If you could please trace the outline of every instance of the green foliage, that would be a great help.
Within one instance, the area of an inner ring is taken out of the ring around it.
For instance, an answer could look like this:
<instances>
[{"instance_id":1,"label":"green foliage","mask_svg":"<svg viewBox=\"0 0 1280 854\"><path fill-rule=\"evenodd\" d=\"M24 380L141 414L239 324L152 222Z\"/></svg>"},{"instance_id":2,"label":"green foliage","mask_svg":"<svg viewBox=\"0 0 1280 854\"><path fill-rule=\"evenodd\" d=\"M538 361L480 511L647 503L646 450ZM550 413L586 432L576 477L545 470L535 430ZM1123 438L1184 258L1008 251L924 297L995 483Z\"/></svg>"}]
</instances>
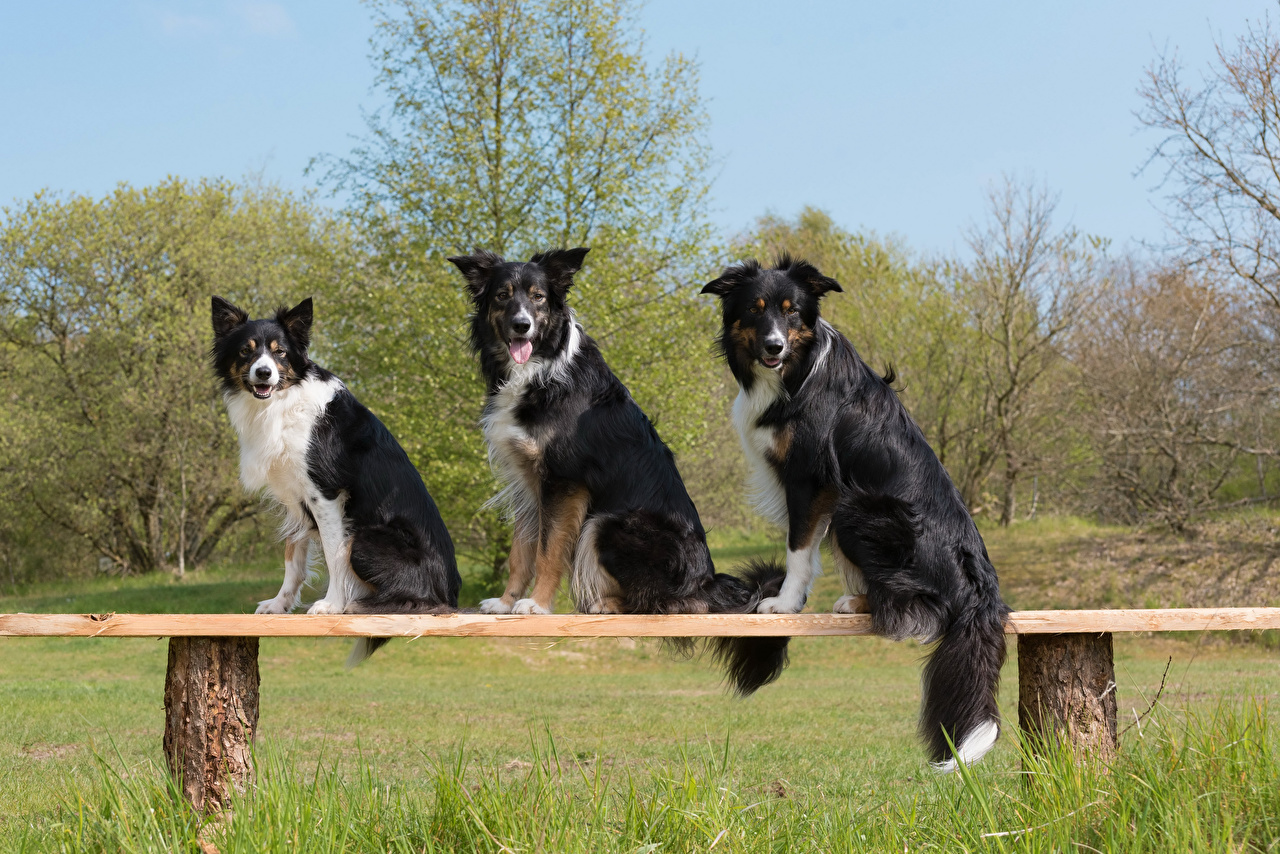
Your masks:
<instances>
[{"instance_id":1,"label":"green foliage","mask_svg":"<svg viewBox=\"0 0 1280 854\"><path fill-rule=\"evenodd\" d=\"M0 528L0 536L11 550L34 538L50 537L86 547L123 575L205 563L236 524L255 515L258 502L236 484L236 445L205 357L209 344L209 297L216 292L264 311L295 295L332 286L344 248L340 230L327 227L307 204L270 188L238 188L226 183L171 181L141 190L123 186L103 199L41 195L0 214L0 365L12 403L0 421L0 499L28 516ZM67 554L50 556L46 571L67 571Z\"/></svg>"},{"instance_id":2,"label":"green foliage","mask_svg":"<svg viewBox=\"0 0 1280 854\"><path fill-rule=\"evenodd\" d=\"M693 62L678 55L650 64L631 4L617 0L440 1L423 3L375 3L377 84L389 98L389 109L369 118L369 137L346 158L322 160L326 182L350 197L350 214L368 240L373 256L363 279L329 295L339 326L336 367L353 381L406 446L438 501L458 545L500 570L510 540L506 523L483 505L495 492L477 423L485 393L466 341L467 298L447 255L481 246L517 259L551 246L589 245L593 250L570 298L577 315L635 397L677 451L707 453L708 393L723 388L721 374L705 353L715 327L710 305L694 299L688 284L707 263L712 231L705 215L708 189L705 115Z\"/></svg>"}]
</instances>

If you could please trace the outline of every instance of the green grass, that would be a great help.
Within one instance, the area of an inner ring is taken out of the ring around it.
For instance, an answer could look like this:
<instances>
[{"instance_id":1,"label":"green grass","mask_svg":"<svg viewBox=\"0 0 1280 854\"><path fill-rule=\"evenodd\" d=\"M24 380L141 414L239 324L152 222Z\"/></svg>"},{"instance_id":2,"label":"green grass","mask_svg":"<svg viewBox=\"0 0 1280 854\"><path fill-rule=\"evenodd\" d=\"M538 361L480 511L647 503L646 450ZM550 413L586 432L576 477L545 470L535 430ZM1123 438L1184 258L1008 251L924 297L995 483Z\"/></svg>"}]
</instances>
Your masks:
<instances>
[{"instance_id":1,"label":"green grass","mask_svg":"<svg viewBox=\"0 0 1280 854\"><path fill-rule=\"evenodd\" d=\"M1049 749L1039 758L1022 743L1014 743L1024 762L1019 770L989 764L946 778L930 776L907 785L850 797L820 785L757 784L742 769L731 740L680 749L667 762L636 767L568 753L553 737L532 737L526 763L475 763L467 747L416 756L416 774L389 777L374 763L359 761L348 774L332 759L303 763L271 744L257 750L258 782L221 817L202 817L188 808L168 775L151 764L127 765L121 757L97 758L92 776L69 784L57 808L13 835L5 847L14 852L218 851L407 852L481 851L627 852L744 851L1080 851L1129 852L1273 851L1280 842L1280 744L1265 707L1222 705L1207 715L1180 716L1161 708L1109 768L1075 763L1068 752Z\"/></svg>"},{"instance_id":2,"label":"green grass","mask_svg":"<svg viewBox=\"0 0 1280 854\"><path fill-rule=\"evenodd\" d=\"M342 668L349 644L338 640L264 639L261 648L260 785L228 822L204 828L168 794L160 750L166 642L137 639L0 639L0 850L195 850L197 830L223 851L619 850L706 850L723 829L716 851L985 849L1085 851L1066 839L1104 850L1268 850L1279 811L1263 790L1276 791L1274 747L1280 654L1260 646L1234 646L1209 640L1117 637L1117 697L1124 722L1147 707L1170 655L1174 660L1158 720L1126 735L1123 761L1109 776L1069 775L1065 766L1044 775L1045 787L1024 786L1016 738L1016 655L1004 673L1005 736L971 778L934 778L914 737L921 648L872 638L815 638L793 641L792 665L778 683L741 702L726 695L709 663L673 660L652 643L613 639L549 642L496 639L430 639L392 643L355 671ZM0 599L0 611L245 611L276 591L280 570L273 564L205 570L179 582L159 578L94 580ZM723 535L715 539L717 562L726 564L777 547L771 539ZM813 608L827 609L840 591L829 573L815 591ZM978 835L1046 824L1050 827L1009 838ZM1113 844L1129 826L1140 843ZM1098 536L1086 526L1063 537Z\"/></svg>"}]
</instances>

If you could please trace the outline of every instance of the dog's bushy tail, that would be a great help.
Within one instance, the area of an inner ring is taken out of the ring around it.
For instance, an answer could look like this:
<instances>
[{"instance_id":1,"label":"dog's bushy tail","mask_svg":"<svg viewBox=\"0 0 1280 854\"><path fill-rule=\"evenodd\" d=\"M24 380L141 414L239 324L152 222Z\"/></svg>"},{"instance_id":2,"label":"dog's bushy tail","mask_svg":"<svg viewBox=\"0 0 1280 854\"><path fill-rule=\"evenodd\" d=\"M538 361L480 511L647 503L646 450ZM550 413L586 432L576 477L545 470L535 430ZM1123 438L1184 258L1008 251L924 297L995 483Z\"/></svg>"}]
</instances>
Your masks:
<instances>
[{"instance_id":1,"label":"dog's bushy tail","mask_svg":"<svg viewBox=\"0 0 1280 854\"><path fill-rule=\"evenodd\" d=\"M748 696L779 677L788 663L789 637L717 637L706 639L707 646L716 661L724 667L727 679L733 691L740 697ZM777 561L752 560L738 576L721 573L714 574L709 605L713 613L753 613L761 599L779 594L786 569Z\"/></svg>"},{"instance_id":2,"label":"dog's bushy tail","mask_svg":"<svg viewBox=\"0 0 1280 854\"><path fill-rule=\"evenodd\" d=\"M919 731L930 759L941 772L954 771L957 758L966 765L978 760L994 745L999 733L997 694L1001 667L1005 658L1004 619L1009 610L1001 598L996 574L974 529L972 547L946 559L962 561L957 573L960 583L941 585L937 578L919 568L923 546L917 515L909 504L889 495L848 494L842 497L834 513L833 529L839 549L861 570L867 582L874 631L897 641L908 637L937 642L923 669ZM924 562L943 562L926 556Z\"/></svg>"},{"instance_id":3,"label":"dog's bushy tail","mask_svg":"<svg viewBox=\"0 0 1280 854\"><path fill-rule=\"evenodd\" d=\"M421 614L426 615L455 613L459 609L446 605L440 605L418 600L371 598L357 601L348 606L347 612L359 614ZM346 663L347 670L356 667L389 641L386 637L356 638Z\"/></svg>"},{"instance_id":4,"label":"dog's bushy tail","mask_svg":"<svg viewBox=\"0 0 1280 854\"><path fill-rule=\"evenodd\" d=\"M1006 655L1004 620L1007 609L997 595L993 600L981 602L953 618L925 665L922 676L923 693L919 728L930 758L937 769L945 773L954 771L958 760L968 765L978 760L993 746L999 735L1000 721L997 697L1001 669Z\"/></svg>"}]
</instances>

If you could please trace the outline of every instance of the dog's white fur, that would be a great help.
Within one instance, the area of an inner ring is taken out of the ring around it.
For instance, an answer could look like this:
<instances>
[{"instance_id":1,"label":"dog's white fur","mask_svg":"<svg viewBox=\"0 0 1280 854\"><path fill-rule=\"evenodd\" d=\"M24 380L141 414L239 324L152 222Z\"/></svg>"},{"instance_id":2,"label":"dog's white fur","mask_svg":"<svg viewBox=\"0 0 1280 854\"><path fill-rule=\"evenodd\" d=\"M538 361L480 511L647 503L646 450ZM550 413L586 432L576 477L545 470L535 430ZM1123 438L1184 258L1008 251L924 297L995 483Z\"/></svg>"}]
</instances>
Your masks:
<instances>
[{"instance_id":1,"label":"dog's white fur","mask_svg":"<svg viewBox=\"0 0 1280 854\"><path fill-rule=\"evenodd\" d=\"M957 758L967 766L979 761L984 755L992 749L999 735L999 721L989 721L975 728L967 738L963 740L956 750L956 756L941 763L933 763L933 768L941 774L948 774L954 772L957 768Z\"/></svg>"},{"instance_id":2,"label":"dog's white fur","mask_svg":"<svg viewBox=\"0 0 1280 854\"><path fill-rule=\"evenodd\" d=\"M259 604L258 613L287 613L297 606L301 586L306 579L310 541L318 540L330 577L326 594L309 608L308 614L342 613L350 602L365 593L367 587L353 572L350 565L350 538L343 516L344 494L326 500L308 474L307 457L312 431L334 395L344 387L339 379L306 378L292 387L275 390L270 398L261 400L242 390L225 394L227 413L240 439L240 482L251 491L263 491L283 509L282 537L294 544L293 560L286 562L284 583L276 597ZM303 507L308 508L315 521L314 530Z\"/></svg>"},{"instance_id":3,"label":"dog's white fur","mask_svg":"<svg viewBox=\"0 0 1280 854\"><path fill-rule=\"evenodd\" d=\"M485 506L503 506L518 529L530 533L536 543L540 530L538 482L526 477L527 468L520 461L538 452L537 443L518 423L515 412L525 391L536 381L548 382L563 378L581 347L582 330L571 311L569 336L564 348L551 359L535 356L522 365L509 360L506 380L487 402L481 424L487 442L489 463L501 489ZM532 599L520 598L509 608L499 597L480 601L481 613L511 613L520 614L549 613Z\"/></svg>"}]
</instances>

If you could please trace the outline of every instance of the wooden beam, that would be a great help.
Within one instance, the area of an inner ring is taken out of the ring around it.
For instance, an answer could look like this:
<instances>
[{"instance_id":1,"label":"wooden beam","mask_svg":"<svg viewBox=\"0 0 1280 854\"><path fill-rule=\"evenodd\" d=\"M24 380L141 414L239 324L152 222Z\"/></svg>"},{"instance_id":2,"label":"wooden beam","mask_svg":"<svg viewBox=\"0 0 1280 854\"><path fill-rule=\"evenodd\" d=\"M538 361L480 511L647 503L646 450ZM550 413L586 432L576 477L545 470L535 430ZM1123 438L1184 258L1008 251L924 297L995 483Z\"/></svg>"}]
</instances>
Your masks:
<instances>
[{"instance_id":1,"label":"wooden beam","mask_svg":"<svg viewBox=\"0 0 1280 854\"><path fill-rule=\"evenodd\" d=\"M869 615L802 614L792 615L724 614L698 615L587 615L579 614L512 616L469 614L434 616L394 615L104 614L0 614L0 636L21 637L57 636L76 637L408 637L680 637L725 636L851 636L872 634ZM1280 608L1224 608L1220 609L1192 609L1023 611L1012 614L1006 629L1011 634L1095 633L1104 632L1238 630L1280 629Z\"/></svg>"}]
</instances>

